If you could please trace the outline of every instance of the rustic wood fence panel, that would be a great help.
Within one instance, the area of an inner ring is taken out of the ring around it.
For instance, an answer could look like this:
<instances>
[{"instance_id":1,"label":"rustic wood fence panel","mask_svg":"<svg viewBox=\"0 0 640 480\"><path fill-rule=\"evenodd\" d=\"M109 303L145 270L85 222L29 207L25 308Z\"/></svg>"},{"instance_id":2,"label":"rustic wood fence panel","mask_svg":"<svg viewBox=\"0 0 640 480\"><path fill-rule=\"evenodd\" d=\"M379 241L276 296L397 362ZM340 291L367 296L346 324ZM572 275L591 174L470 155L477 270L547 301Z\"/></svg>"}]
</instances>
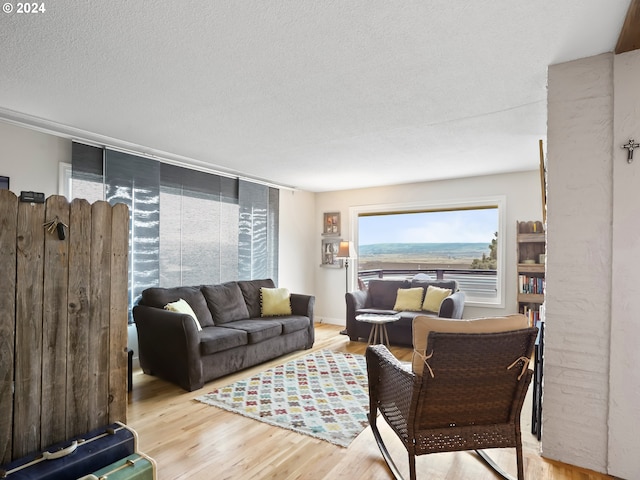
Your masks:
<instances>
[{"instance_id":1,"label":"rustic wood fence panel","mask_svg":"<svg viewBox=\"0 0 640 480\"><path fill-rule=\"evenodd\" d=\"M41 426L40 421L41 412L42 374L43 352L42 347L43 315L44 231L45 205L20 202L18 206L17 233L16 248L17 252L16 291L15 385L14 404L13 447L14 455L20 457L38 448L40 441Z\"/></svg>"},{"instance_id":2,"label":"rustic wood fence panel","mask_svg":"<svg viewBox=\"0 0 640 480\"><path fill-rule=\"evenodd\" d=\"M126 205L111 206L105 202L90 203L77 199L69 202L62 196L50 196L43 205L19 202L15 194L7 190L0 190L0 273L2 280L0 291L0 431L0 463L4 463L68 438L114 421L126 422L127 384L127 319L128 315L127 284L129 214ZM56 218L68 226L64 231L64 239L59 238L56 229L49 233L42 224Z\"/></svg>"},{"instance_id":3,"label":"rustic wood fence panel","mask_svg":"<svg viewBox=\"0 0 640 480\"><path fill-rule=\"evenodd\" d=\"M67 318L68 280L68 270L69 241L60 241L58 236L45 233L44 267L43 316L43 352L48 352L49 362L42 361L42 405L49 405L53 407L43 409L41 413L41 443L46 446L56 441L55 433L66 429L66 418L61 407L65 405L66 393L66 374L67 364L66 359L68 332ZM58 196L47 199L45 219L58 217L63 224L69 225L69 206L65 197Z\"/></svg>"},{"instance_id":4,"label":"rustic wood fence panel","mask_svg":"<svg viewBox=\"0 0 640 480\"><path fill-rule=\"evenodd\" d=\"M2 275L2 286L0 290L0 429L0 463L5 463L11 459L12 449L13 392L14 364L15 318L16 233L18 204L17 197L8 190L0 190L0 275Z\"/></svg>"}]
</instances>

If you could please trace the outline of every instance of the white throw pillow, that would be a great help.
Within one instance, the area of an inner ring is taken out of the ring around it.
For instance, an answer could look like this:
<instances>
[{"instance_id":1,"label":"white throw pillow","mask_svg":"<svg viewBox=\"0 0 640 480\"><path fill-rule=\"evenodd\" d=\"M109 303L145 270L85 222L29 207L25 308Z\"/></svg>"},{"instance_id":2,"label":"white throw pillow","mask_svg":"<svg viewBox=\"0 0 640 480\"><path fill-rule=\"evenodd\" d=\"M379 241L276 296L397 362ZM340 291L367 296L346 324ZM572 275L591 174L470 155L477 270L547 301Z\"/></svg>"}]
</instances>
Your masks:
<instances>
[{"instance_id":1,"label":"white throw pillow","mask_svg":"<svg viewBox=\"0 0 640 480\"><path fill-rule=\"evenodd\" d=\"M183 299L179 299L178 301L169 303L163 307L167 310L178 313L187 314L191 316L194 320L198 331L202 330L200 323L196 315L190 305Z\"/></svg>"}]
</instances>

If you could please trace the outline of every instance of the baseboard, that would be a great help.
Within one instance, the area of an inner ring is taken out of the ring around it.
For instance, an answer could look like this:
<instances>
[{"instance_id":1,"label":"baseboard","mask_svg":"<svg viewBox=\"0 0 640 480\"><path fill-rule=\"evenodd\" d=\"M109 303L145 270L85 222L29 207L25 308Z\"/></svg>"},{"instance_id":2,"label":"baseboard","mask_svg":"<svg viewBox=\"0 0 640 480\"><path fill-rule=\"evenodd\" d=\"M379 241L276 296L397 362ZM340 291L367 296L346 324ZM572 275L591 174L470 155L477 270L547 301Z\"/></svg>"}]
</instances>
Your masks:
<instances>
[{"instance_id":1,"label":"baseboard","mask_svg":"<svg viewBox=\"0 0 640 480\"><path fill-rule=\"evenodd\" d=\"M344 319L338 319L323 317L316 317L315 319L315 323L328 324L340 326L345 327L345 323Z\"/></svg>"}]
</instances>

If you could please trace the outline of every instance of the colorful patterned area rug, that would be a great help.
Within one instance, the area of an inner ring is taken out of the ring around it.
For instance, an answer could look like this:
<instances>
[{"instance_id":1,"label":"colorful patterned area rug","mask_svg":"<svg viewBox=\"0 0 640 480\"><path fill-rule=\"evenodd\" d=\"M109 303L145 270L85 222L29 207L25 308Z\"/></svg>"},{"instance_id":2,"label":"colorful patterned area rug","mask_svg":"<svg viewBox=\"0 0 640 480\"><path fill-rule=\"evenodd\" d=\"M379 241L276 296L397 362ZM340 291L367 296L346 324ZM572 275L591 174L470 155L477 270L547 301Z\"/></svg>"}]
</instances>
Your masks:
<instances>
[{"instance_id":1,"label":"colorful patterned area rug","mask_svg":"<svg viewBox=\"0 0 640 480\"><path fill-rule=\"evenodd\" d=\"M314 437L346 448L368 425L369 400L365 357L361 355L323 350L275 367L252 377L215 390L196 399L196 400L270 424Z\"/></svg>"}]
</instances>

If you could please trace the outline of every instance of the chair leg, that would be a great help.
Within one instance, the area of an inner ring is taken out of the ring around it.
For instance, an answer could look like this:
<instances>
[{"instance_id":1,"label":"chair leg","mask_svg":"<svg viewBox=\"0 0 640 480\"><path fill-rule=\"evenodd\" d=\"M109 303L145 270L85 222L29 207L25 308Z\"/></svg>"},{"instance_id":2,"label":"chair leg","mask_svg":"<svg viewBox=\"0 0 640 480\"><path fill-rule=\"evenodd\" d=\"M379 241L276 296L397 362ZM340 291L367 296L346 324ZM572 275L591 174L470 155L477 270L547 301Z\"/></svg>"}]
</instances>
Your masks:
<instances>
[{"instance_id":1,"label":"chair leg","mask_svg":"<svg viewBox=\"0 0 640 480\"><path fill-rule=\"evenodd\" d=\"M377 444L380 451L384 460L392 474L396 480L403 480L403 478L391 457L386 446L383 441L380 433L377 426L375 418L377 411L373 411L369 415L369 420L372 431ZM413 468L414 472L411 480L415 480L415 462ZM411 467L411 461L410 463L410 469Z\"/></svg>"},{"instance_id":2,"label":"chair leg","mask_svg":"<svg viewBox=\"0 0 640 480\"><path fill-rule=\"evenodd\" d=\"M410 476L410 480L416 480L416 474L415 459L415 455L413 454L409 454L409 464Z\"/></svg>"},{"instance_id":3,"label":"chair leg","mask_svg":"<svg viewBox=\"0 0 640 480\"><path fill-rule=\"evenodd\" d=\"M517 463L518 479L519 480L524 480L524 472L523 457L522 446L520 443L516 448Z\"/></svg>"}]
</instances>

